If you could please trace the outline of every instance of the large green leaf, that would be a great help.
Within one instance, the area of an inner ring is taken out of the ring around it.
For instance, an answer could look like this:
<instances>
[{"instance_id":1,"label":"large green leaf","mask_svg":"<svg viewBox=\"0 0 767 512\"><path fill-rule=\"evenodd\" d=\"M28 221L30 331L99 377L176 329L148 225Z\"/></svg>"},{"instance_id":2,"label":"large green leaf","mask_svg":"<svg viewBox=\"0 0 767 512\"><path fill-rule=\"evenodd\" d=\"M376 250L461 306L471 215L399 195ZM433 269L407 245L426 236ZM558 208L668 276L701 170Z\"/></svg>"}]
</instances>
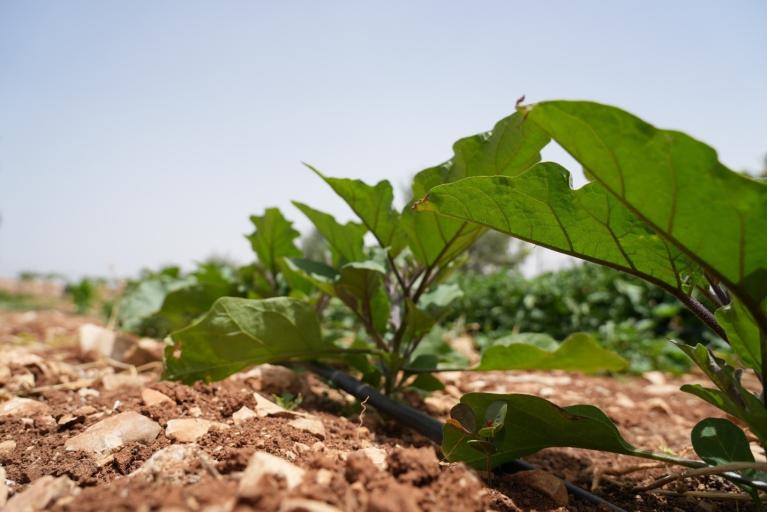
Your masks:
<instances>
[{"instance_id":1,"label":"large green leaf","mask_svg":"<svg viewBox=\"0 0 767 512\"><path fill-rule=\"evenodd\" d=\"M715 314L718 322L727 334L727 338L734 351L744 363L760 374L761 370L760 335L759 329L753 318L738 298L733 297L730 304L717 310Z\"/></svg>"},{"instance_id":2,"label":"large green leaf","mask_svg":"<svg viewBox=\"0 0 767 512\"><path fill-rule=\"evenodd\" d=\"M736 370L721 359L716 357L711 350L700 344L693 347L682 343L676 343L706 374L718 389L712 389L697 385L686 384L681 387L683 391L693 394L726 412L744 421L763 444L767 444L767 411L758 397L742 385Z\"/></svg>"},{"instance_id":3,"label":"large green leaf","mask_svg":"<svg viewBox=\"0 0 767 512\"><path fill-rule=\"evenodd\" d=\"M284 297L260 300L226 297L217 300L207 314L189 326L171 334L173 345L166 347L166 362L164 378L183 381L189 383L199 380L211 381L222 379L242 369L258 364L281 361L327 357L338 353L339 349L321 336L319 323L313 308L307 302Z\"/></svg>"},{"instance_id":4,"label":"large green leaf","mask_svg":"<svg viewBox=\"0 0 767 512\"><path fill-rule=\"evenodd\" d=\"M549 140L545 133L532 123L525 123L523 115L516 113L497 123L492 131L459 140L453 145L454 157L441 165L423 170L414 177L412 188L413 198L420 199L435 186L473 176L516 175L524 171L540 159L540 150ZM409 206L403 213L401 221L402 227L407 234L410 248L418 260L425 265L444 264L468 248L484 231L478 226L428 213L416 214Z\"/></svg>"},{"instance_id":5,"label":"large green leaf","mask_svg":"<svg viewBox=\"0 0 767 512\"><path fill-rule=\"evenodd\" d=\"M485 418L490 405L499 401L506 403L507 408L504 425L493 441L495 449L491 456L491 465L498 465L549 447L572 447L606 451L621 454L652 458L657 458L652 453L639 450L625 440L611 420L598 408L588 405L579 405L560 407L542 398L521 394L470 393L461 397L461 403L470 407L476 418ZM469 445L471 436L448 421L443 430L443 452L448 460L466 462L477 467L485 467L486 456Z\"/></svg>"},{"instance_id":6,"label":"large green leaf","mask_svg":"<svg viewBox=\"0 0 767 512\"><path fill-rule=\"evenodd\" d=\"M547 350L528 343L526 337L518 340L512 337L502 344L494 344L483 351L480 363L473 371L510 370L514 369L535 370L547 370L556 369L585 372L610 371L619 371L626 368L629 362L613 352L602 348L592 335L585 333L574 333L566 338L562 343L557 345L555 341L551 340L557 347L553 350Z\"/></svg>"},{"instance_id":7,"label":"large green leaf","mask_svg":"<svg viewBox=\"0 0 767 512\"><path fill-rule=\"evenodd\" d=\"M121 327L126 330L133 331L139 328L145 320L158 312L162 307L167 295L172 292L193 285L195 281L193 277L172 277L167 275L159 274L141 282L136 286L128 291L121 300L118 315Z\"/></svg>"},{"instance_id":8,"label":"large green leaf","mask_svg":"<svg viewBox=\"0 0 767 512\"><path fill-rule=\"evenodd\" d=\"M247 236L260 262L274 277L278 271L279 264L282 258L301 256L301 252L295 244L295 241L301 234L292 227L292 222L288 221L277 208L267 208L261 216L254 215L249 218L255 227L255 232Z\"/></svg>"},{"instance_id":9,"label":"large green leaf","mask_svg":"<svg viewBox=\"0 0 767 512\"><path fill-rule=\"evenodd\" d=\"M717 154L711 147L680 132L658 129L631 114L614 107L583 101L554 101L540 103L523 109L529 119L542 128L585 167L588 176L599 183L640 218L738 295L767 332L767 316L759 309L767 293L767 185L731 171L718 161Z\"/></svg>"},{"instance_id":10,"label":"large green leaf","mask_svg":"<svg viewBox=\"0 0 767 512\"><path fill-rule=\"evenodd\" d=\"M682 290L684 276L693 272L693 264L672 245L657 235L640 219L597 184L590 184L574 191L570 186L570 174L556 163L540 163L517 177L475 177L436 187L418 207L422 210L431 211L459 220L472 222L557 251L633 274L671 290Z\"/></svg>"},{"instance_id":11,"label":"large green leaf","mask_svg":"<svg viewBox=\"0 0 767 512\"><path fill-rule=\"evenodd\" d=\"M370 232L374 235L381 247L389 247L392 256L396 256L404 246L405 242L404 233L399 230L399 214L392 208L393 198L393 189L388 180L382 180L374 186L369 185L359 180L327 177L315 168L307 165L313 171L327 183L351 208Z\"/></svg>"},{"instance_id":12,"label":"large green leaf","mask_svg":"<svg viewBox=\"0 0 767 512\"><path fill-rule=\"evenodd\" d=\"M339 275L334 284L335 295L354 311L367 323L373 326L378 333L386 333L390 312L390 302L383 285L383 278L386 272L384 268L372 261L349 263L341 268Z\"/></svg>"},{"instance_id":13,"label":"large green leaf","mask_svg":"<svg viewBox=\"0 0 767 512\"><path fill-rule=\"evenodd\" d=\"M293 201L294 205L305 214L331 247L337 262L346 262L359 261L365 259L364 248L364 236L367 230L364 226L353 222L342 224L336 221L334 217L297 201Z\"/></svg>"},{"instance_id":14,"label":"large green leaf","mask_svg":"<svg viewBox=\"0 0 767 512\"><path fill-rule=\"evenodd\" d=\"M167 322L170 331L184 327L207 311L218 298L226 296L232 296L237 294L237 287L235 282L233 269L212 264L203 264L193 273L194 283L179 289L169 292L165 297L160 310L158 314Z\"/></svg>"}]
</instances>

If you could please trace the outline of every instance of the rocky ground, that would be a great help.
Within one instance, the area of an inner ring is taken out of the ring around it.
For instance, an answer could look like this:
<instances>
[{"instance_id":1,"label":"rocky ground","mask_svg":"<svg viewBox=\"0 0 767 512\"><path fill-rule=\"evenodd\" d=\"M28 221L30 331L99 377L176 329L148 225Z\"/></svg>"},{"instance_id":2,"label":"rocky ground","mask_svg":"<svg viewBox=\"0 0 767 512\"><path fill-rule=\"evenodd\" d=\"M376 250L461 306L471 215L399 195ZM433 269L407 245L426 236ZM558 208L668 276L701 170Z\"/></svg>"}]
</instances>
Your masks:
<instances>
[{"instance_id":1,"label":"rocky ground","mask_svg":"<svg viewBox=\"0 0 767 512\"><path fill-rule=\"evenodd\" d=\"M213 384L184 385L160 380L159 342L112 335L95 326L82 327L93 320L54 310L16 312L0 311L0 507L7 511L187 510L222 511L267 510L322 512L326 511L565 510L594 510L594 506L567 496L560 478L568 479L628 510L750 510L745 502L711 498L711 492L737 493L737 489L716 477L683 481L655 492L636 492L636 488L676 469L619 456L572 449L549 449L527 459L543 470L485 478L462 465L442 462L439 448L414 433L406 431L309 374L266 365ZM583 402L597 404L614 419L629 440L642 447L690 456L689 430L700 418L718 413L699 400L677 390L681 383L701 380L695 376L674 378L653 372L641 377L589 377L561 372L536 373L496 372L481 374L442 374L447 389L426 398L411 397L417 406L442 419L464 391L533 393L564 405Z\"/></svg>"}]
</instances>

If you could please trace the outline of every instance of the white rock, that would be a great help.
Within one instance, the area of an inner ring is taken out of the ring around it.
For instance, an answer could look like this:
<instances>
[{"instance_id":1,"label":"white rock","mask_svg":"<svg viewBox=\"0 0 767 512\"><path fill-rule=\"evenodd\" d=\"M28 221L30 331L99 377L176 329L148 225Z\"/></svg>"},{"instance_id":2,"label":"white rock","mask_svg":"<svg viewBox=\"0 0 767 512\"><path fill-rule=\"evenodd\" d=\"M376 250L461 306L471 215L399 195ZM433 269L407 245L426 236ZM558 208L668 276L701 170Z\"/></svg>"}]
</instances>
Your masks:
<instances>
[{"instance_id":1,"label":"white rock","mask_svg":"<svg viewBox=\"0 0 767 512\"><path fill-rule=\"evenodd\" d=\"M341 512L339 509L329 504L319 501L301 498L289 498L282 501L278 510L278 512Z\"/></svg>"},{"instance_id":2,"label":"white rock","mask_svg":"<svg viewBox=\"0 0 767 512\"><path fill-rule=\"evenodd\" d=\"M105 390L110 391L123 387L130 388L141 387L146 383L147 379L140 375L133 375L129 373L121 373L117 374L107 374L102 377L102 383Z\"/></svg>"},{"instance_id":3,"label":"white rock","mask_svg":"<svg viewBox=\"0 0 767 512\"><path fill-rule=\"evenodd\" d=\"M232 416L235 425L240 425L246 421L252 418L259 417L254 411L244 405L242 408L235 412Z\"/></svg>"},{"instance_id":4,"label":"white rock","mask_svg":"<svg viewBox=\"0 0 767 512\"><path fill-rule=\"evenodd\" d=\"M288 461L265 452L257 451L252 456L243 474L239 484L238 492L239 496L252 497L258 496L260 492L260 480L265 475L272 475L280 477L284 479L288 489L293 489L302 482L305 472L304 470Z\"/></svg>"},{"instance_id":5,"label":"white rock","mask_svg":"<svg viewBox=\"0 0 767 512\"><path fill-rule=\"evenodd\" d=\"M0 508L4 507L7 501L9 491L6 482L6 472L4 468L0 465Z\"/></svg>"},{"instance_id":6,"label":"white rock","mask_svg":"<svg viewBox=\"0 0 767 512\"><path fill-rule=\"evenodd\" d=\"M46 414L49 410L49 406L39 401L25 398L15 397L1 404L0 405L0 416L21 417L33 417L39 415Z\"/></svg>"},{"instance_id":7,"label":"white rock","mask_svg":"<svg viewBox=\"0 0 767 512\"><path fill-rule=\"evenodd\" d=\"M3 510L5 512L32 512L46 509L58 499L70 495L75 488L75 484L66 476L55 478L49 474L38 479L34 482L22 492L13 496L7 503Z\"/></svg>"},{"instance_id":8,"label":"white rock","mask_svg":"<svg viewBox=\"0 0 767 512\"><path fill-rule=\"evenodd\" d=\"M213 463L196 445L190 444L175 444L166 447L156 452L139 468L129 475L132 478L140 478L152 481L162 480L168 482L178 482L183 480L189 470L198 459L205 458L208 462Z\"/></svg>"},{"instance_id":9,"label":"white rock","mask_svg":"<svg viewBox=\"0 0 767 512\"><path fill-rule=\"evenodd\" d=\"M382 449L374 447L370 447L362 449L358 451L366 456L378 467L382 470L387 470L387 456L386 452Z\"/></svg>"},{"instance_id":10,"label":"white rock","mask_svg":"<svg viewBox=\"0 0 767 512\"><path fill-rule=\"evenodd\" d=\"M148 388L144 388L141 392L142 400L146 406L151 406L156 405L160 403L167 402L172 402L171 398L164 394L160 392L153 389Z\"/></svg>"},{"instance_id":11,"label":"white rock","mask_svg":"<svg viewBox=\"0 0 767 512\"><path fill-rule=\"evenodd\" d=\"M299 414L286 410L275 403L265 398L258 393L253 393L256 403L256 408L255 412L258 417L276 416L291 417L295 417Z\"/></svg>"},{"instance_id":12,"label":"white rock","mask_svg":"<svg viewBox=\"0 0 767 512\"><path fill-rule=\"evenodd\" d=\"M79 329L79 341L81 350L84 352L94 351L105 356L111 356L115 343L116 335L114 331L94 324L82 324Z\"/></svg>"},{"instance_id":13,"label":"white rock","mask_svg":"<svg viewBox=\"0 0 767 512\"><path fill-rule=\"evenodd\" d=\"M127 443L134 442L150 443L155 439L161 430L160 425L149 418L135 412L130 411L121 413L103 420L91 426L81 433L67 440L64 447L68 451L79 450L89 452L93 454L102 455L113 451Z\"/></svg>"},{"instance_id":14,"label":"white rock","mask_svg":"<svg viewBox=\"0 0 767 512\"><path fill-rule=\"evenodd\" d=\"M0 443L0 456L6 457L10 455L14 451L16 447L16 440L7 440Z\"/></svg>"},{"instance_id":15,"label":"white rock","mask_svg":"<svg viewBox=\"0 0 767 512\"><path fill-rule=\"evenodd\" d=\"M661 386L666 384L667 382L665 375L659 371L649 371L642 374L643 377L653 385Z\"/></svg>"},{"instance_id":16,"label":"white rock","mask_svg":"<svg viewBox=\"0 0 767 512\"><path fill-rule=\"evenodd\" d=\"M513 475L514 481L518 482L531 488L550 498L560 507L568 505L568 493L563 481L547 471L537 470L529 470L518 472Z\"/></svg>"},{"instance_id":17,"label":"white rock","mask_svg":"<svg viewBox=\"0 0 767 512\"><path fill-rule=\"evenodd\" d=\"M165 433L168 438L184 443L188 443L193 442L208 433L211 428L218 429L222 429L227 427L226 425L200 418L182 418L180 419L173 419L168 421Z\"/></svg>"},{"instance_id":18,"label":"white rock","mask_svg":"<svg viewBox=\"0 0 767 512\"><path fill-rule=\"evenodd\" d=\"M308 432L322 439L325 439L325 429L323 424L319 419L308 416L306 417L300 417L292 420L287 424L299 430Z\"/></svg>"}]
</instances>

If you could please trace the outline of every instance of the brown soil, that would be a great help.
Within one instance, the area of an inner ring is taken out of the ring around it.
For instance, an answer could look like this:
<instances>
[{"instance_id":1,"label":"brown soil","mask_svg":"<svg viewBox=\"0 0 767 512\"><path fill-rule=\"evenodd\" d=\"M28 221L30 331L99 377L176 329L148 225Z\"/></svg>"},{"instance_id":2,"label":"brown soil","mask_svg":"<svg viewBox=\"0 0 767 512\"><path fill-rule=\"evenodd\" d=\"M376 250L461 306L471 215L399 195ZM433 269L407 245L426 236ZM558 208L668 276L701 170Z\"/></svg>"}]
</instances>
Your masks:
<instances>
[{"instance_id":1,"label":"brown soil","mask_svg":"<svg viewBox=\"0 0 767 512\"><path fill-rule=\"evenodd\" d=\"M439 448L420 436L378 416L370 407L362 414L359 404L309 374L300 374L290 386L301 391L303 401L298 410L322 420L325 437L292 427L286 417L251 418L236 426L231 415L244 406L256 410L254 391L271 399L274 389L255 372L247 372L218 383L187 385L160 381L157 364L136 369L83 354L72 343L83 319L55 312L11 313L0 311L0 354L13 354L6 368L0 368L1 400L17 396L35 399L51 409L33 418L0 416L0 442L15 441L11 451L0 451L0 464L5 470L11 496L21 492L42 476L68 476L77 487L48 506L54 511L153 510L243 511L248 510L323 510L317 501L344 511L440 511L595 510L594 506L571 497L568 505L560 506L513 474L484 478L461 464L441 462ZM442 419L461 394L470 391L533 393L563 405L590 402L602 408L618 425L628 440L645 448L691 456L688 431L702 418L718 412L696 398L677 391L681 383L702 381L698 376L592 377L561 372L536 373L497 372L482 374L443 374L447 388L424 399L410 397L421 408ZM574 449L549 449L528 458L528 462L581 486L628 510L716 511L737 509L734 501L634 492L634 488L677 468L653 467L638 459ZM152 480L130 477L155 452L174 443L162 430L151 444L125 444L106 459L64 449L65 441L108 416L127 411L136 411L165 427L170 419L198 417L229 425L226 429L210 431L196 441L201 458L183 466L181 474L158 475ZM238 496L238 484L253 452L264 450L306 470L302 483L289 491L284 479L269 476L261 479L257 496ZM685 481L666 491L739 491L734 486L716 477ZM127 386L106 390L102 377L113 373L132 375ZM152 406L143 404L142 387L160 391L172 400ZM360 450L373 447L386 452L386 470L378 466ZM738 502L739 511L750 507ZM295 499L314 500L308 504Z\"/></svg>"}]
</instances>

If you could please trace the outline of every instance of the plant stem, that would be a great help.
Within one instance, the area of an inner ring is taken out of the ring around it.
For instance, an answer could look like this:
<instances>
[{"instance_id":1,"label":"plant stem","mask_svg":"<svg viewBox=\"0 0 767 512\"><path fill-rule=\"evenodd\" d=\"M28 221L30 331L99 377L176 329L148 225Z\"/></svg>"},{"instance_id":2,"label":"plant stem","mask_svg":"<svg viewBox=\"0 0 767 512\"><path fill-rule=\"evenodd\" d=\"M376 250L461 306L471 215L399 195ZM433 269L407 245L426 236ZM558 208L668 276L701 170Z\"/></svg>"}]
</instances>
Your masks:
<instances>
[{"instance_id":1,"label":"plant stem","mask_svg":"<svg viewBox=\"0 0 767 512\"><path fill-rule=\"evenodd\" d=\"M716 320L714 314L692 296L682 293L676 293L677 298L694 314L705 324L724 340L729 341L726 333Z\"/></svg>"}]
</instances>

